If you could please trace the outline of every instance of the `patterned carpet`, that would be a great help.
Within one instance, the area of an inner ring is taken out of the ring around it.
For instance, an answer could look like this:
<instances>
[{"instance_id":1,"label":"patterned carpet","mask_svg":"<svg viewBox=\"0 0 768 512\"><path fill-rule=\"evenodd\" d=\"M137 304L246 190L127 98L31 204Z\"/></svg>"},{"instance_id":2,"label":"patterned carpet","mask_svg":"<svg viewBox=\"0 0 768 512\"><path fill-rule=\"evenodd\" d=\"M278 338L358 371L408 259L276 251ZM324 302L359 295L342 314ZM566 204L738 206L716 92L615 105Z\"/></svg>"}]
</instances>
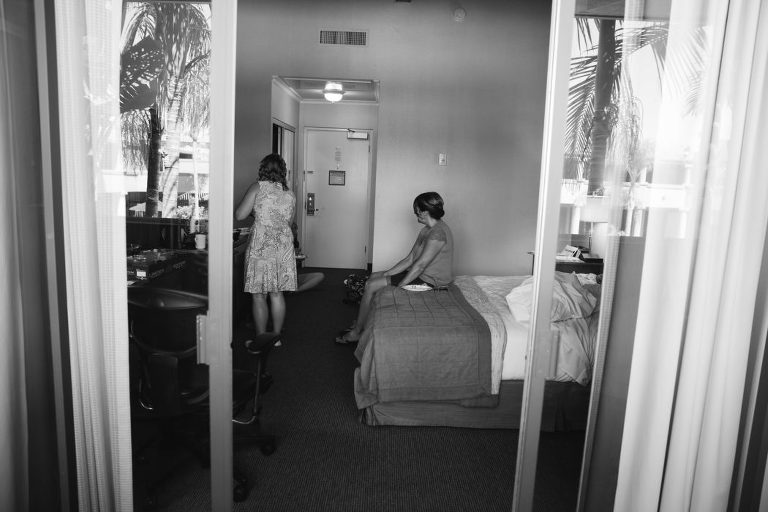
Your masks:
<instances>
[{"instance_id":1,"label":"patterned carpet","mask_svg":"<svg viewBox=\"0 0 768 512\"><path fill-rule=\"evenodd\" d=\"M353 394L354 346L335 345L333 340L338 331L351 323L357 307L341 302L346 295L342 280L352 270L306 269L325 271L326 279L312 290L287 296L288 312L282 346L274 349L267 364L275 381L263 398L262 423L264 430L278 435L277 451L266 457L256 447L237 449L234 463L247 474L252 488L247 501L235 504L235 511L380 511L385 512L452 511L510 511L518 431L412 427L370 427L360 424ZM536 510L575 510L583 433L542 434L536 494ZM157 494L157 510L187 512L210 509L209 472L191 460L176 471ZM236 343L249 335L242 326L236 334Z\"/></svg>"}]
</instances>

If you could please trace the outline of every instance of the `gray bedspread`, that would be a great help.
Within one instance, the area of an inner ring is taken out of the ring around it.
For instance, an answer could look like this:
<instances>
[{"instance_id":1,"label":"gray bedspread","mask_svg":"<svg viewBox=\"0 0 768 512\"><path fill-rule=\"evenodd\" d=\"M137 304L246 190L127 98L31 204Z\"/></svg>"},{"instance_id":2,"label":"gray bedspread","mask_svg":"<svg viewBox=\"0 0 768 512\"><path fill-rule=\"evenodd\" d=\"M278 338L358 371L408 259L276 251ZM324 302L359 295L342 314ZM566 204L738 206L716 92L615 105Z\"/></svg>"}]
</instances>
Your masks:
<instances>
[{"instance_id":1,"label":"gray bedspread","mask_svg":"<svg viewBox=\"0 0 768 512\"><path fill-rule=\"evenodd\" d=\"M491 395L491 337L489 329L482 316L469 305L456 285L450 285L446 290L410 292L394 287L385 287L375 296L367 324L355 352L360 365L355 374L355 394L358 407L364 408L379 402L467 400Z\"/></svg>"}]
</instances>

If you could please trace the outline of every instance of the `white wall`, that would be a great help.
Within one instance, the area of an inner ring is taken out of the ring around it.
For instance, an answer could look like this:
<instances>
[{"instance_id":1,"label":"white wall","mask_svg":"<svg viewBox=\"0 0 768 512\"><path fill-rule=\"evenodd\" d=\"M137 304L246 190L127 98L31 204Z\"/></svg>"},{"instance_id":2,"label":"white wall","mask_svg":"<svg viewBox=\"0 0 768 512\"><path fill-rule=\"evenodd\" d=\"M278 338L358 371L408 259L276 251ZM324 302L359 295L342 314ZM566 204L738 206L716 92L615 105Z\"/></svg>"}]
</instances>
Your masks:
<instances>
[{"instance_id":1,"label":"white wall","mask_svg":"<svg viewBox=\"0 0 768 512\"><path fill-rule=\"evenodd\" d=\"M271 87L271 116L276 119L290 126L296 130L298 129L299 121L300 104L298 96L289 92L287 88L274 82Z\"/></svg>"},{"instance_id":2,"label":"white wall","mask_svg":"<svg viewBox=\"0 0 768 512\"><path fill-rule=\"evenodd\" d=\"M478 0L464 6L468 15L462 23L452 20L453 2L421 0L409 4L371 0L314 2L309 0L240 0L238 18L236 154L235 194L240 196L250 177L243 173L270 150L270 86L272 75L380 80L381 99L379 109L373 259L374 268L387 267L409 250L418 229L410 208L417 193L435 189L446 199L446 222L452 227L455 239L455 270L460 274L518 274L530 272L530 257L526 254L534 245L545 90L550 6L548 2ZM369 31L369 44L365 47L331 47L317 44L320 29ZM438 167L437 154L448 153L448 166Z\"/></svg>"}]
</instances>

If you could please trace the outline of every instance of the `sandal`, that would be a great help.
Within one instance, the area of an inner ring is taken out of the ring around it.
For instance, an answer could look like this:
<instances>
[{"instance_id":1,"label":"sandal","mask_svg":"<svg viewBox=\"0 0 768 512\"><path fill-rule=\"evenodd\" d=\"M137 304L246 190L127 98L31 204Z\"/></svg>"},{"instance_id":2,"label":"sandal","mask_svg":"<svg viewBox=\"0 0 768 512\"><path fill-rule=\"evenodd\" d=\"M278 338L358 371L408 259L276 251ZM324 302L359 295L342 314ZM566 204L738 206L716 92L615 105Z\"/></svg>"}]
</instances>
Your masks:
<instances>
[{"instance_id":1,"label":"sandal","mask_svg":"<svg viewBox=\"0 0 768 512\"><path fill-rule=\"evenodd\" d=\"M359 338L354 340L349 339L347 336L351 330L343 334L336 337L335 339L335 343L344 345L347 344L351 344L359 342Z\"/></svg>"}]
</instances>

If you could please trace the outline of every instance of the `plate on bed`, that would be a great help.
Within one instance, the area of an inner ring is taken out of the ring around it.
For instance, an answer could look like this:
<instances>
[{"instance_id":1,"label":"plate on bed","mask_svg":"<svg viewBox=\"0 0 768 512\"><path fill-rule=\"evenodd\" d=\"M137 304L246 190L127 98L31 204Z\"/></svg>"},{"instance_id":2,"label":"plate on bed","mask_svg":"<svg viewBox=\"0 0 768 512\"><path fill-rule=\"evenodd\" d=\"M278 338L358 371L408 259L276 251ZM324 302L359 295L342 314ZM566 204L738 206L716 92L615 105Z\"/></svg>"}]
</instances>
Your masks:
<instances>
[{"instance_id":1,"label":"plate on bed","mask_svg":"<svg viewBox=\"0 0 768 512\"><path fill-rule=\"evenodd\" d=\"M433 290L431 289L433 288L428 285L424 284L408 284L410 285L406 285L402 286L402 289L409 291L416 291L414 292L426 291Z\"/></svg>"}]
</instances>

